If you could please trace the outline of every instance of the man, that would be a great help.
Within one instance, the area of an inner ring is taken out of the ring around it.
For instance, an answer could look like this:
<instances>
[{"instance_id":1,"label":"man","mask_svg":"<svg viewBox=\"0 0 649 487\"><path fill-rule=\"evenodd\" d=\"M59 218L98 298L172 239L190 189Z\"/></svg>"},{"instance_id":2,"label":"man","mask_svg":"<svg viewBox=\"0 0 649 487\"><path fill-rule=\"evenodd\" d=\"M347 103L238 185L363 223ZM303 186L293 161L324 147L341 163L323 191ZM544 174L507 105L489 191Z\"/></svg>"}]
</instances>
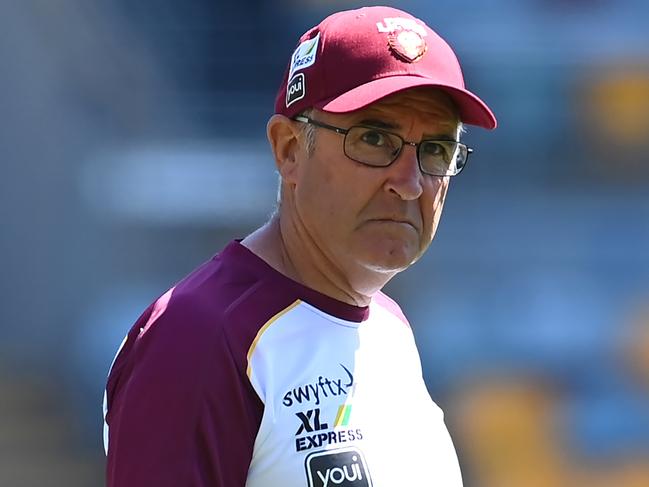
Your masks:
<instances>
[{"instance_id":1,"label":"man","mask_svg":"<svg viewBox=\"0 0 649 487\"><path fill-rule=\"evenodd\" d=\"M336 13L303 35L289 63L266 131L281 179L279 208L268 223L241 241L235 241L152 304L130 331L115 361L108 380L105 412L108 486L285 486L461 486L461 477L455 453L440 411L428 396L411 330L399 307L379 290L396 274L410 266L423 254L436 232L450 178L461 171L471 150L459 142L462 122L494 129L497 121L483 102L465 89L459 65L450 47L420 20L393 8L372 7Z\"/></svg>"}]
</instances>

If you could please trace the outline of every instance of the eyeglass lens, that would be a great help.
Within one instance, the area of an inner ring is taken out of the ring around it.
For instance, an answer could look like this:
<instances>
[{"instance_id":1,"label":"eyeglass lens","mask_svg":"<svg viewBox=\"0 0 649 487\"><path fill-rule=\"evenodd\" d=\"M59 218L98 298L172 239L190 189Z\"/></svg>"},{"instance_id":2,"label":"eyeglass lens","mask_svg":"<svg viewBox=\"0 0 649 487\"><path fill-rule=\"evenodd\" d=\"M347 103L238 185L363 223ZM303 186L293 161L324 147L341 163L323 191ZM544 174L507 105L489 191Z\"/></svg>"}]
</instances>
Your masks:
<instances>
[{"instance_id":1,"label":"eyeglass lens","mask_svg":"<svg viewBox=\"0 0 649 487\"><path fill-rule=\"evenodd\" d=\"M347 156L359 162L374 166L388 166L397 158L403 145L403 141L398 135L376 129L359 126L352 126L345 137L345 152ZM461 170L466 160L466 147L453 141L422 141L418 148L418 157L422 171L428 174L439 176L454 175Z\"/></svg>"}]
</instances>

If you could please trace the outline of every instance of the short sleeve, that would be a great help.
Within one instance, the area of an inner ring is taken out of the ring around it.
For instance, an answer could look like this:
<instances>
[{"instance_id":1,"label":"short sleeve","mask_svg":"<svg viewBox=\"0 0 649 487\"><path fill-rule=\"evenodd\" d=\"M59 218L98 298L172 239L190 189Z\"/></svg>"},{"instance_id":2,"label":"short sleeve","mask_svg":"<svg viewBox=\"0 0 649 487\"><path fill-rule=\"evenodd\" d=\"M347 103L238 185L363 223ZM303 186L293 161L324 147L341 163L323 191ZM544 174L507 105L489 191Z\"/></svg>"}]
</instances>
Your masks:
<instances>
[{"instance_id":1,"label":"short sleeve","mask_svg":"<svg viewBox=\"0 0 649 487\"><path fill-rule=\"evenodd\" d=\"M153 486L230 487L244 487L263 408L240 364L241 360L233 355L220 317L210 309L188 298L170 295L167 302L160 304L160 300L141 317L132 329L112 368L107 385L107 414L108 440L107 487Z\"/></svg>"}]
</instances>

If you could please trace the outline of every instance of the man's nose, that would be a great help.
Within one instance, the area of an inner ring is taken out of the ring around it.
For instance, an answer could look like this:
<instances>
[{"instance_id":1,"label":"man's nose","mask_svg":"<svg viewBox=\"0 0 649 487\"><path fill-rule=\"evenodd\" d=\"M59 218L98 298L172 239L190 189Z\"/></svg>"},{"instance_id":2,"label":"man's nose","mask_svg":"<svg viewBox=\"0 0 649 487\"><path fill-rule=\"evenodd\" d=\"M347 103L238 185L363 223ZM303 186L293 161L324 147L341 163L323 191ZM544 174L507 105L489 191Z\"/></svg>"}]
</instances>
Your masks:
<instances>
[{"instance_id":1,"label":"man's nose","mask_svg":"<svg viewBox=\"0 0 649 487\"><path fill-rule=\"evenodd\" d=\"M417 147L413 144L405 143L398 157L388 168L388 176L386 180L385 187L387 191L397 194L403 200L414 200L421 196L423 189L423 175L419 167L417 152Z\"/></svg>"}]
</instances>

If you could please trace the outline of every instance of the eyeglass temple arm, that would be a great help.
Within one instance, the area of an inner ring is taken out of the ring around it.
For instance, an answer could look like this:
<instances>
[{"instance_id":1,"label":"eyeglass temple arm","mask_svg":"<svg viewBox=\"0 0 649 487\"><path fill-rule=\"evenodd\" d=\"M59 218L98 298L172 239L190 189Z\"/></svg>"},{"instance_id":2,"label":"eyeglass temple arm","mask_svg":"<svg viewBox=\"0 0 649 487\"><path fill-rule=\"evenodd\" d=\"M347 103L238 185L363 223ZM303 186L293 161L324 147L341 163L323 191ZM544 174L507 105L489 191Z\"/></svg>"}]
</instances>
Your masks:
<instances>
[{"instance_id":1,"label":"eyeglass temple arm","mask_svg":"<svg viewBox=\"0 0 649 487\"><path fill-rule=\"evenodd\" d=\"M347 129L345 129L314 120L307 117L297 115L293 119L293 120L313 125L319 127L334 131L339 134L345 135L350 131Z\"/></svg>"}]
</instances>

